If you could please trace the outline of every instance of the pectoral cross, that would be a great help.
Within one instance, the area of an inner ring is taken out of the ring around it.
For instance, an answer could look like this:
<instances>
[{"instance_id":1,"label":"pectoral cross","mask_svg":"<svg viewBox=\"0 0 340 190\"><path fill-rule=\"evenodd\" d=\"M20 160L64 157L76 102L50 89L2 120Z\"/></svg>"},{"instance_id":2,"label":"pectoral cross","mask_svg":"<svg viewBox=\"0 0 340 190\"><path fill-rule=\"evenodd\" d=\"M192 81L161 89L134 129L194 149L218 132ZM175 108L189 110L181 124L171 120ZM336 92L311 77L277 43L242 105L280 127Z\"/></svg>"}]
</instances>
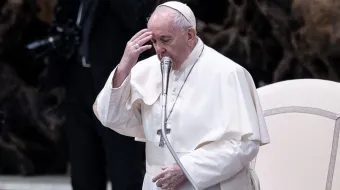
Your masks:
<instances>
[{"instance_id":1,"label":"pectoral cross","mask_svg":"<svg viewBox=\"0 0 340 190\"><path fill-rule=\"evenodd\" d=\"M162 134L162 130L160 129L158 130L157 131L157 135L160 135L160 140L159 145L160 147L164 147L165 142L164 139L164 138ZM171 131L171 129L167 128L165 130L166 135L167 133L168 135Z\"/></svg>"}]
</instances>

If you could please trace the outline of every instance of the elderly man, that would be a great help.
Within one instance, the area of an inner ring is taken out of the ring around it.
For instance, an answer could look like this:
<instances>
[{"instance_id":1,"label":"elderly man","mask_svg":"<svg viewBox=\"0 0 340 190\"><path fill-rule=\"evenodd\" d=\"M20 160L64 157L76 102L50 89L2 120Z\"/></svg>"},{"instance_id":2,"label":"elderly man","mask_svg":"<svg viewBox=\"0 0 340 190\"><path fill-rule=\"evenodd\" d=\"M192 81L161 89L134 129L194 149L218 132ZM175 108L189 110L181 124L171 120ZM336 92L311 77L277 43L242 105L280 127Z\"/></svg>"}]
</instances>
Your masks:
<instances>
[{"instance_id":1,"label":"elderly man","mask_svg":"<svg viewBox=\"0 0 340 190\"><path fill-rule=\"evenodd\" d=\"M112 129L123 135L130 136L146 142L146 173L143 186L143 190L169 189L190 190L194 188L173 158L166 146L160 143L161 111L160 97L162 85L162 79L159 62L163 56L169 56L173 61L169 82L167 131L169 140L185 168L199 189L220 190L248 190L253 189L249 164L256 156L259 150L259 146L269 143L269 138L254 84L250 74L242 67L205 45L196 34L196 22L194 14L188 6L179 2L168 2L158 6L149 20L147 29L142 30L133 36L126 46L125 51L120 63L112 72L108 79L106 84L98 96L94 105L94 112L103 125ZM140 53L153 47L147 44L148 40L152 42L157 55L136 63Z\"/></svg>"}]
</instances>

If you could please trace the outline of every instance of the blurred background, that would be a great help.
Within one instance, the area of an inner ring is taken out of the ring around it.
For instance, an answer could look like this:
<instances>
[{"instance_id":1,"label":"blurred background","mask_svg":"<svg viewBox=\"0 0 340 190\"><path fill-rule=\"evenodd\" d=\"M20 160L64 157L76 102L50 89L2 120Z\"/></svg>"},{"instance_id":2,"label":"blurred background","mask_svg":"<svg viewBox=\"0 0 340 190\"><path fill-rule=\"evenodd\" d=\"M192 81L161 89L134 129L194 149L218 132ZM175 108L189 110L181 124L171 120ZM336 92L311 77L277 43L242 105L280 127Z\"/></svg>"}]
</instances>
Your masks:
<instances>
[{"instance_id":1,"label":"blurred background","mask_svg":"<svg viewBox=\"0 0 340 190\"><path fill-rule=\"evenodd\" d=\"M70 171L69 156L69 143L66 133L65 121L67 120L65 102L66 85L64 80L65 74L64 70L72 53L77 31L74 26L79 7L79 0L0 0L0 176L0 189L28 189L27 184L44 184L53 183L64 184L63 188L70 188L68 176ZM339 82L340 78L340 0L335 0L189 0L185 1L193 10L197 18L198 34L206 44L248 69L252 75L258 87L289 79L310 78L324 79ZM166 1L152 0L144 0L147 10L151 10L157 5ZM57 40L52 43L47 39L54 36ZM147 15L140 15L146 22ZM23 187L14 185L24 183ZM41 189L47 189L46 185Z\"/></svg>"}]
</instances>

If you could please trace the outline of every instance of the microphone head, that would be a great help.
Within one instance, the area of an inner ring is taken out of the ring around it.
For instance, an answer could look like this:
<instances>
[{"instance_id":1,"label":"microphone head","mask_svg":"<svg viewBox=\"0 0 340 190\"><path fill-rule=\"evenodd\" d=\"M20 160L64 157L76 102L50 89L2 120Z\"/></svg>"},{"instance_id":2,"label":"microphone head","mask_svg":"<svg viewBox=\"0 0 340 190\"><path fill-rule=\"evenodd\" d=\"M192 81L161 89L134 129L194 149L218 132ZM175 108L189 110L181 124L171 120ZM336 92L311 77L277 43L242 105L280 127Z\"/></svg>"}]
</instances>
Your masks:
<instances>
[{"instance_id":1,"label":"microphone head","mask_svg":"<svg viewBox=\"0 0 340 190\"><path fill-rule=\"evenodd\" d=\"M170 69L171 71L172 59L170 57L166 56L164 56L163 58L162 56L160 67L161 65L162 81L162 94L167 94L168 85L169 77Z\"/></svg>"},{"instance_id":2,"label":"microphone head","mask_svg":"<svg viewBox=\"0 0 340 190\"><path fill-rule=\"evenodd\" d=\"M169 57L168 56L164 56L163 58L162 56L161 63L161 71L164 72L164 71L166 72L170 72L172 64L172 59Z\"/></svg>"},{"instance_id":3,"label":"microphone head","mask_svg":"<svg viewBox=\"0 0 340 190\"><path fill-rule=\"evenodd\" d=\"M161 62L163 64L167 64L171 65L172 61L173 60L169 57L167 56L163 56L165 57L162 57Z\"/></svg>"}]
</instances>

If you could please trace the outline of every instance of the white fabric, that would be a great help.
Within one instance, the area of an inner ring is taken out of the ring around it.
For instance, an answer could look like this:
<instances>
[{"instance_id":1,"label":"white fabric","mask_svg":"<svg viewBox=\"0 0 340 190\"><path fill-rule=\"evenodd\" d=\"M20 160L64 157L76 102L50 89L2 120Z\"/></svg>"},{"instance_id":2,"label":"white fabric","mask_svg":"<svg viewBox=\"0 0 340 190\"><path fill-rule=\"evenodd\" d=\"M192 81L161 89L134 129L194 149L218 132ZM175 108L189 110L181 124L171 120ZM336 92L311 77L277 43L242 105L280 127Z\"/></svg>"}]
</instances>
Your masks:
<instances>
[{"instance_id":1,"label":"white fabric","mask_svg":"<svg viewBox=\"0 0 340 190\"><path fill-rule=\"evenodd\" d=\"M245 69L205 45L200 41L179 70L171 71L167 107L169 112L189 71L204 48L201 58L197 62L188 78L176 103L173 111L166 126L172 130L168 138L174 149L180 157L185 167L200 189L210 188L212 190L251 190L251 185L248 164L255 157L258 151L258 145L249 140L259 141L261 145L269 143L269 138L254 84L250 75ZM161 75L159 61L155 55L136 64L120 88L112 89L112 80L115 70L111 74L105 86L98 96L94 106L94 112L103 125L109 127L123 135L135 137L146 142L147 171L143 190L157 189L150 179L159 172L161 166L174 163L174 160L166 147L162 148L158 146L160 137L157 133L161 126L161 107L160 103L161 83ZM193 189L191 185L187 184L180 190Z\"/></svg>"},{"instance_id":2,"label":"white fabric","mask_svg":"<svg viewBox=\"0 0 340 190\"><path fill-rule=\"evenodd\" d=\"M192 10L187 5L177 1L169 1L162 4L158 5L158 7L163 6L165 6L173 9L181 13L194 28L196 29L196 19Z\"/></svg>"}]
</instances>

